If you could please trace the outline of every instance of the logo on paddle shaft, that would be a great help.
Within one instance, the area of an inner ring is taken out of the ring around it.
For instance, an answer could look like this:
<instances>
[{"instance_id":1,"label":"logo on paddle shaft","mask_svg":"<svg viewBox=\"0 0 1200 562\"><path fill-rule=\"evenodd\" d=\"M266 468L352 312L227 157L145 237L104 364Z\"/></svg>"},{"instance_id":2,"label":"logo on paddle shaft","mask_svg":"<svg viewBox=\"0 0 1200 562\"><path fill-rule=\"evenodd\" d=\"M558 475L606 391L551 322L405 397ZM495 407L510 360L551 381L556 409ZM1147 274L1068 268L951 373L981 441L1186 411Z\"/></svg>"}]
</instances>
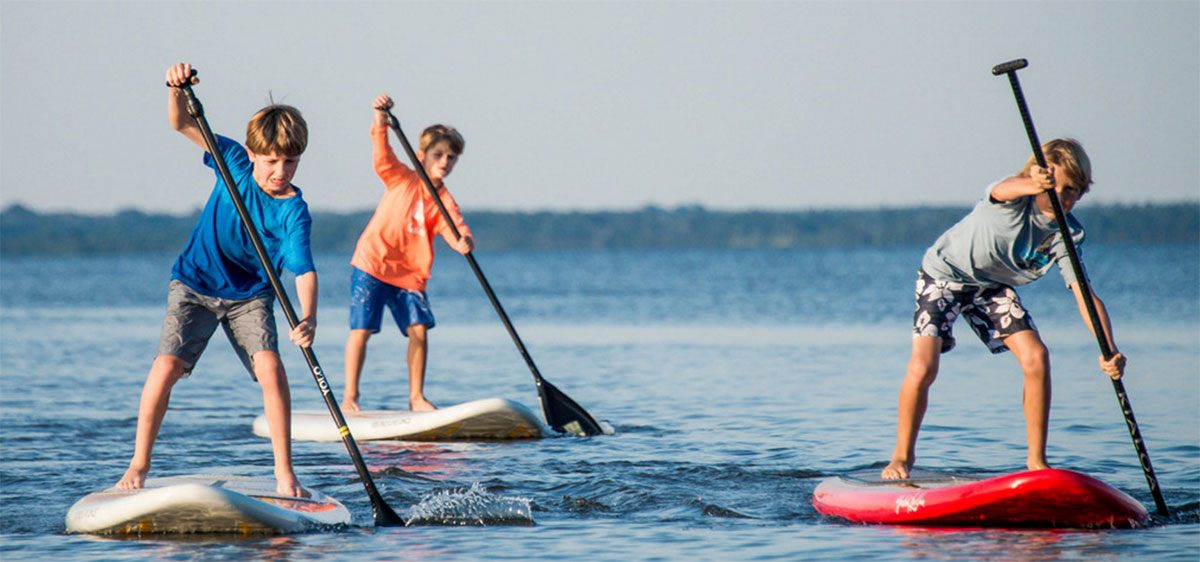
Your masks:
<instances>
[{"instance_id":1,"label":"logo on paddle shaft","mask_svg":"<svg viewBox=\"0 0 1200 562\"><path fill-rule=\"evenodd\" d=\"M331 390L320 366L313 366L312 371L317 381L320 391L323 396L328 396L331 394Z\"/></svg>"}]
</instances>

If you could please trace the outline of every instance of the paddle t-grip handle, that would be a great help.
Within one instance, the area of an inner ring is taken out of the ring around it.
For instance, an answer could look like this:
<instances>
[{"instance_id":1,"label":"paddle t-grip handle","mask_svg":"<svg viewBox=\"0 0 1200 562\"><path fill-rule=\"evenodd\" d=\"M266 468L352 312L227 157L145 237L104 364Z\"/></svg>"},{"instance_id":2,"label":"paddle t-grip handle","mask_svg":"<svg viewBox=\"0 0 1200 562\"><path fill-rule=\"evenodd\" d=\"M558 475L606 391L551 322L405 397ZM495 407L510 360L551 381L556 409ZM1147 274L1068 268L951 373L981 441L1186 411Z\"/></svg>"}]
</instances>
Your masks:
<instances>
[{"instance_id":1,"label":"paddle t-grip handle","mask_svg":"<svg viewBox=\"0 0 1200 562\"><path fill-rule=\"evenodd\" d=\"M199 100L195 95L186 95L186 106L188 114L194 119L200 119L204 114L203 106ZM169 87L177 88L181 90L186 90L190 92L192 84L191 79L197 76L198 72L194 67L190 71L189 78L185 83L179 86L173 86L169 83L165 83Z\"/></svg>"},{"instance_id":2,"label":"paddle t-grip handle","mask_svg":"<svg viewBox=\"0 0 1200 562\"><path fill-rule=\"evenodd\" d=\"M1024 68L1028 66L1028 61L1022 57L1021 59L1017 59L997 65L992 69L992 74L998 76L1002 74L1006 74Z\"/></svg>"},{"instance_id":3,"label":"paddle t-grip handle","mask_svg":"<svg viewBox=\"0 0 1200 562\"><path fill-rule=\"evenodd\" d=\"M189 79L186 85L190 85L191 83L190 78L192 78L196 77L198 73L196 68L192 68L189 75ZM165 84L169 87L177 87L167 83ZM178 86L181 87L183 86Z\"/></svg>"}]
</instances>

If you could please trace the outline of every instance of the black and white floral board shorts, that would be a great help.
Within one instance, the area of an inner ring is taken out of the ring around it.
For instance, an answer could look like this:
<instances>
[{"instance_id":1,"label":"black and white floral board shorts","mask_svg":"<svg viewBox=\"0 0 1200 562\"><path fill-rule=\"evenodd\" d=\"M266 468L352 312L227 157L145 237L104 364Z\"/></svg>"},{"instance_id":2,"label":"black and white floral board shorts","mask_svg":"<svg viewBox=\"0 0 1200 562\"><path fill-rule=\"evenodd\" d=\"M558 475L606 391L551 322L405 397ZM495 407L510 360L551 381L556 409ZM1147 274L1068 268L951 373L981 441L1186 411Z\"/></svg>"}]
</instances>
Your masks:
<instances>
[{"instance_id":1,"label":"black and white floral board shorts","mask_svg":"<svg viewBox=\"0 0 1200 562\"><path fill-rule=\"evenodd\" d=\"M1005 285L989 288L933 279L924 270L919 270L916 285L916 309L914 313L913 336L937 336L941 338L941 352L945 353L954 348L956 342L952 334L953 323L961 315L966 317L969 325L992 353L999 353L1009 350L1003 342L1004 338L1023 330L1036 330L1032 318L1022 305L1016 292L1012 287Z\"/></svg>"}]
</instances>

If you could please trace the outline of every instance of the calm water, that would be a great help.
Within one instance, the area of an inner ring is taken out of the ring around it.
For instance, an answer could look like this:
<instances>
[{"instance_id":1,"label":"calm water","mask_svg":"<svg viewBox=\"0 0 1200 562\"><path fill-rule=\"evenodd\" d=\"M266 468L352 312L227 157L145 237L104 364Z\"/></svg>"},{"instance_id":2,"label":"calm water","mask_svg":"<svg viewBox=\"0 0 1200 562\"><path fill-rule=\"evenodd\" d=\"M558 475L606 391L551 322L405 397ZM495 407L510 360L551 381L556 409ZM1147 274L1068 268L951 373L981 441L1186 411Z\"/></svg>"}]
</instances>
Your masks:
<instances>
[{"instance_id":1,"label":"calm water","mask_svg":"<svg viewBox=\"0 0 1200 562\"><path fill-rule=\"evenodd\" d=\"M117 481L132 451L138 396L156 347L171 256L0 260L0 374L4 427L0 435L0 559L192 560L689 559L720 560L862 559L1037 560L1198 559L1200 551L1200 255L1196 248L1090 248L1085 256L1097 291L1110 306L1121 348L1131 359L1126 386L1173 516L1147 529L1120 531L938 530L850 525L820 517L810 506L812 488L827 475L882 465L893 447L896 395L908 355L912 284L922 248L894 250L511 252L476 256L545 377L617 430L615 436L469 444L360 443L385 499L399 513L469 493L530 506L533 526L373 528L368 500L341 443L296 442L294 454L300 480L342 500L354 512L354 525L344 530L272 538L126 541L64 534L63 517L73 501ZM1153 505L1110 385L1095 367L1097 348L1056 273L1021 292L1051 348L1055 389L1049 452L1052 465L1088 472ZM960 324L960 347L945 358L919 445L920 467L1004 473L1023 468L1025 446L1019 371L1011 356L991 357ZM252 419L261 411L261 396L219 334L191 377L177 385L155 452L152 476L206 472L271 475L270 445L250 432ZM442 247L429 294L440 325L432 332L427 396L444 405L496 395L538 407L532 378L463 260ZM340 397L348 279L345 256L321 256L321 320L315 351ZM364 407L404 408L404 340L392 325L371 342L364 380ZM296 408L325 408L299 352L283 348Z\"/></svg>"}]
</instances>

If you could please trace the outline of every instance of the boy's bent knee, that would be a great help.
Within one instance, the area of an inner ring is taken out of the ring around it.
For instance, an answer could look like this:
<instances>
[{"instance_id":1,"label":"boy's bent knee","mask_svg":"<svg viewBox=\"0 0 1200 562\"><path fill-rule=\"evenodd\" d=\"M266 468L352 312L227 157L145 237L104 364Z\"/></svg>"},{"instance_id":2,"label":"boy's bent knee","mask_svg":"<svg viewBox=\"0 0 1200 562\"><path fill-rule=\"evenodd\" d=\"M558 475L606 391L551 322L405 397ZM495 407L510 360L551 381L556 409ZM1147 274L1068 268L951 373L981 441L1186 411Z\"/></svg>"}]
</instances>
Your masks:
<instances>
[{"instance_id":1,"label":"boy's bent knee","mask_svg":"<svg viewBox=\"0 0 1200 562\"><path fill-rule=\"evenodd\" d=\"M422 324L415 324L407 327L406 330L406 334L411 341L418 342L424 342L427 338L427 327Z\"/></svg>"},{"instance_id":2,"label":"boy's bent knee","mask_svg":"<svg viewBox=\"0 0 1200 562\"><path fill-rule=\"evenodd\" d=\"M1006 339L1005 343L1014 354L1027 376L1043 376L1049 373L1049 351L1035 331L1021 331Z\"/></svg>"},{"instance_id":3,"label":"boy's bent knee","mask_svg":"<svg viewBox=\"0 0 1200 562\"><path fill-rule=\"evenodd\" d=\"M913 352L907 367L907 377L919 381L924 385L930 385L936 377L939 369L941 339L936 337L920 337L913 340Z\"/></svg>"},{"instance_id":4,"label":"boy's bent knee","mask_svg":"<svg viewBox=\"0 0 1200 562\"><path fill-rule=\"evenodd\" d=\"M910 363L906 374L907 380L918 383L923 387L928 387L936 380L938 372L937 363L932 364L913 360Z\"/></svg>"},{"instance_id":5,"label":"boy's bent knee","mask_svg":"<svg viewBox=\"0 0 1200 562\"><path fill-rule=\"evenodd\" d=\"M365 345L374 333L372 330L364 329L351 329L347 342Z\"/></svg>"},{"instance_id":6,"label":"boy's bent knee","mask_svg":"<svg viewBox=\"0 0 1200 562\"><path fill-rule=\"evenodd\" d=\"M267 350L263 350L254 354L252 359L253 369L256 377L260 382L267 380L286 377L280 357L277 352Z\"/></svg>"},{"instance_id":7,"label":"boy's bent knee","mask_svg":"<svg viewBox=\"0 0 1200 562\"><path fill-rule=\"evenodd\" d=\"M157 355L151 367L150 378L156 378L163 379L173 384L183 377L186 367L186 363L182 358L171 355Z\"/></svg>"},{"instance_id":8,"label":"boy's bent knee","mask_svg":"<svg viewBox=\"0 0 1200 562\"><path fill-rule=\"evenodd\" d=\"M1049 352L1043 348L1039 351L1035 351L1019 359L1023 370L1027 377L1031 376L1042 377L1047 376L1049 372Z\"/></svg>"}]
</instances>

